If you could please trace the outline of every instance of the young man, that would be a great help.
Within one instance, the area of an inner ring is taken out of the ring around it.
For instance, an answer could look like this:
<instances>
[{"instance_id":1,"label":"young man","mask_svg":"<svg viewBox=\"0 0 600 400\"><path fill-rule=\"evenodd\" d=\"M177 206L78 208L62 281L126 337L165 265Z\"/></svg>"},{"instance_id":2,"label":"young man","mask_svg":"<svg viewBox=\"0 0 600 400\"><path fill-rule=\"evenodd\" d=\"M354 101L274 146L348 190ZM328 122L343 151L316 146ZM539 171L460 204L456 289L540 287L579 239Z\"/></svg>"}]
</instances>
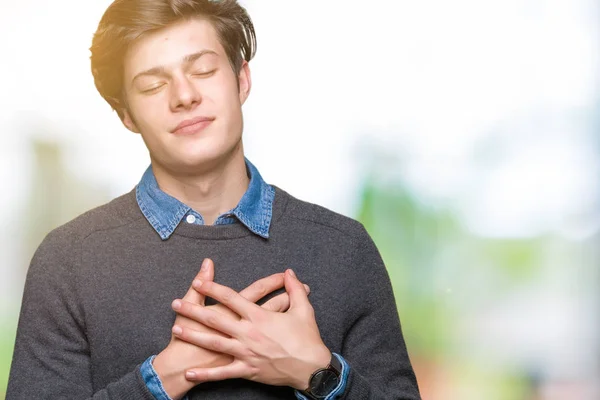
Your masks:
<instances>
[{"instance_id":1,"label":"young man","mask_svg":"<svg viewBox=\"0 0 600 400\"><path fill-rule=\"evenodd\" d=\"M320 207L297 200L283 190L265 183L256 168L243 156L241 108L252 88L248 62L256 51L253 26L245 10L233 0L116 0L103 15L92 44L92 69L98 91L117 112L127 129L142 135L152 162L134 190L61 226L46 237L33 258L27 278L7 396L8 399L180 399L402 399L419 399L418 389L403 340L390 281L374 243L359 223Z\"/></svg>"}]
</instances>

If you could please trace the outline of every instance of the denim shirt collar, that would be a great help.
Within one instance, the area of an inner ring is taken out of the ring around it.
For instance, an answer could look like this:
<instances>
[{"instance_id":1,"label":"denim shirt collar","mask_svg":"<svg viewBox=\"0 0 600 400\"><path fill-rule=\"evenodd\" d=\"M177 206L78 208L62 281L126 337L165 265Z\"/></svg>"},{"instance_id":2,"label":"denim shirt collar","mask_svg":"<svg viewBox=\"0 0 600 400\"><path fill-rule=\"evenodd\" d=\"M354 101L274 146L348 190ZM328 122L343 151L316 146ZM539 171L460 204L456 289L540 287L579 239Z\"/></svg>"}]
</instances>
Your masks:
<instances>
[{"instance_id":1,"label":"denim shirt collar","mask_svg":"<svg viewBox=\"0 0 600 400\"><path fill-rule=\"evenodd\" d=\"M186 215L193 215L199 224L203 223L202 216L190 207L164 192L159 187L150 165L136 188L136 200L141 211L151 225L163 240L168 239ZM265 183L255 166L250 161L245 159L246 166L250 179L248 188L235 208L219 216L214 225L233 223L237 222L231 217L233 216L254 233L264 238L268 238L275 192L272 186Z\"/></svg>"}]
</instances>

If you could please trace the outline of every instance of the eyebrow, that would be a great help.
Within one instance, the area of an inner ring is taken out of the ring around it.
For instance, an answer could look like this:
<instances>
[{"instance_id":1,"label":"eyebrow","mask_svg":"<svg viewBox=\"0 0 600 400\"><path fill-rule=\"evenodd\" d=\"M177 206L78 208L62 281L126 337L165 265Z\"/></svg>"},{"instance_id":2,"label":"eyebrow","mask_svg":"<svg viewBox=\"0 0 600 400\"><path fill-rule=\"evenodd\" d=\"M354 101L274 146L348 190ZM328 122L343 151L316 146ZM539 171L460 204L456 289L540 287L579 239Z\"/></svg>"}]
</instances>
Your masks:
<instances>
[{"instance_id":1,"label":"eyebrow","mask_svg":"<svg viewBox=\"0 0 600 400\"><path fill-rule=\"evenodd\" d=\"M135 75L131 82L132 85L139 78L145 76L154 76L165 75L166 71L164 66L157 66L141 72ZM182 62L187 65L191 64L203 56L207 54L219 55L217 53L211 50L202 50L202 51L190 54L183 57Z\"/></svg>"}]
</instances>

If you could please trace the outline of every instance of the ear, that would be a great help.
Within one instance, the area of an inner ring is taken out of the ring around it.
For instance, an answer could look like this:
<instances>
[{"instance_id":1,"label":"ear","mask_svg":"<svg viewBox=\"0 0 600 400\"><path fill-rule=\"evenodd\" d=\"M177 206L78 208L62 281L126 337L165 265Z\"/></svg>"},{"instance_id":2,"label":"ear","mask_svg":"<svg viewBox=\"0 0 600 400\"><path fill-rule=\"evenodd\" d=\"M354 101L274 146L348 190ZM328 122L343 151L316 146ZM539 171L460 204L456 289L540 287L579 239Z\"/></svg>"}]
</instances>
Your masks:
<instances>
[{"instance_id":1,"label":"ear","mask_svg":"<svg viewBox=\"0 0 600 400\"><path fill-rule=\"evenodd\" d=\"M239 94L240 104L244 104L249 95L252 86L250 70L248 62L244 60L242 65L238 76L239 88Z\"/></svg>"},{"instance_id":2,"label":"ear","mask_svg":"<svg viewBox=\"0 0 600 400\"><path fill-rule=\"evenodd\" d=\"M123 110L123 115L122 122L127 129L134 133L135 133L139 134L140 132L129 111L125 108Z\"/></svg>"}]
</instances>

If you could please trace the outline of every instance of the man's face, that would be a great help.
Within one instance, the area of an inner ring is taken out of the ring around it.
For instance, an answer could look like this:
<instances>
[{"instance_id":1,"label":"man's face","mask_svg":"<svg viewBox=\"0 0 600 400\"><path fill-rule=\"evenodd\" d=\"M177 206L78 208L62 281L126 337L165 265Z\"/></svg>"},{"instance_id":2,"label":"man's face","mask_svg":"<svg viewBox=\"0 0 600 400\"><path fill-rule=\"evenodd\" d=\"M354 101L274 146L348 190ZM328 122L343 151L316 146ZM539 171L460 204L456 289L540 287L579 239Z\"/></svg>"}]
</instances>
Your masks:
<instances>
[{"instance_id":1,"label":"man's face","mask_svg":"<svg viewBox=\"0 0 600 400\"><path fill-rule=\"evenodd\" d=\"M211 23L200 18L184 21L144 36L132 44L124 60L124 90L128 105L123 121L128 129L140 133L149 150L153 164L174 173L191 173L199 171L203 167L220 161L240 148L243 123L242 119L241 106L247 98L251 84L248 66L245 62L239 75L235 73Z\"/></svg>"}]
</instances>

